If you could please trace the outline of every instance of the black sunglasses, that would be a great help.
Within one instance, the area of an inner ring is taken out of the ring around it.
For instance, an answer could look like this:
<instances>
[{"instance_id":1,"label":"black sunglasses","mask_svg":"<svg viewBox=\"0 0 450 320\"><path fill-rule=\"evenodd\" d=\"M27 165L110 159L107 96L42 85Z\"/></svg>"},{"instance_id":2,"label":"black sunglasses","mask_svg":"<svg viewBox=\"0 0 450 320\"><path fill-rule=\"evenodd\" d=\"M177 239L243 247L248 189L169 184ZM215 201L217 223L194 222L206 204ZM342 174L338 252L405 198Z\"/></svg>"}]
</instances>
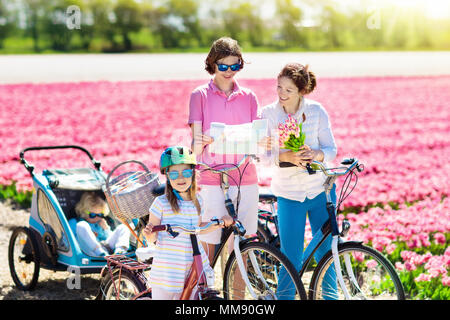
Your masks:
<instances>
[{"instance_id":1,"label":"black sunglasses","mask_svg":"<svg viewBox=\"0 0 450 320\"><path fill-rule=\"evenodd\" d=\"M99 217L103 218L104 216L104 214L102 213L96 213L90 212L89 214L89 218L93 219L97 217Z\"/></svg>"}]
</instances>

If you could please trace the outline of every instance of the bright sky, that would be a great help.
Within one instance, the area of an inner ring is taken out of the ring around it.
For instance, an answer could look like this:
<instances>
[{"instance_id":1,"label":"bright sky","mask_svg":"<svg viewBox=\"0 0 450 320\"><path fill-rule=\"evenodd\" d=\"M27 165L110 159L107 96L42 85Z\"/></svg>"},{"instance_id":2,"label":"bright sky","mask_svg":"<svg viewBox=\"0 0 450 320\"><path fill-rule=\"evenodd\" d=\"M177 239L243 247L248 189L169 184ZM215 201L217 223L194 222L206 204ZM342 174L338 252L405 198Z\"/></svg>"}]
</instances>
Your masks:
<instances>
[{"instance_id":1,"label":"bright sky","mask_svg":"<svg viewBox=\"0 0 450 320\"><path fill-rule=\"evenodd\" d=\"M305 15L317 13L321 6L327 4L331 4L340 7L348 7L349 9L366 8L380 8L384 6L394 6L401 10L412 9L417 8L424 12L431 18L450 18L450 0L324 0L320 1L308 0L292 0L292 3L304 10ZM275 10L275 0L245 0L255 4L262 9L262 18L272 17ZM210 5L217 6L217 1L212 0L199 0L202 6L209 6ZM226 1L221 1L223 6L224 6L233 0L224 0Z\"/></svg>"}]
</instances>

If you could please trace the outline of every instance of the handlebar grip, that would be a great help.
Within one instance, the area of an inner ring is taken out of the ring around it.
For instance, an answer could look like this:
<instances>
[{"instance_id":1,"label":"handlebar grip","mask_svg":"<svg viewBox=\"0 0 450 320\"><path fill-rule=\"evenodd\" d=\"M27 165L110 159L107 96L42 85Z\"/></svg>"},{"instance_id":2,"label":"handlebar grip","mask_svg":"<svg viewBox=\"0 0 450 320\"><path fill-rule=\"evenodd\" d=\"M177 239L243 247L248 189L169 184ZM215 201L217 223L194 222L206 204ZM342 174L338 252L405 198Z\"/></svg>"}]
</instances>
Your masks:
<instances>
[{"instance_id":1,"label":"handlebar grip","mask_svg":"<svg viewBox=\"0 0 450 320\"><path fill-rule=\"evenodd\" d=\"M350 165L354 163L355 161L355 159L353 158L344 158L341 163L343 165Z\"/></svg>"},{"instance_id":2,"label":"handlebar grip","mask_svg":"<svg viewBox=\"0 0 450 320\"><path fill-rule=\"evenodd\" d=\"M154 232L165 231L167 228L167 226L165 225L155 225L154 227L153 225L152 232Z\"/></svg>"},{"instance_id":3,"label":"handlebar grip","mask_svg":"<svg viewBox=\"0 0 450 320\"><path fill-rule=\"evenodd\" d=\"M306 168L307 170L309 175L315 174L317 172L311 167L310 163L308 163L306 164Z\"/></svg>"}]
</instances>

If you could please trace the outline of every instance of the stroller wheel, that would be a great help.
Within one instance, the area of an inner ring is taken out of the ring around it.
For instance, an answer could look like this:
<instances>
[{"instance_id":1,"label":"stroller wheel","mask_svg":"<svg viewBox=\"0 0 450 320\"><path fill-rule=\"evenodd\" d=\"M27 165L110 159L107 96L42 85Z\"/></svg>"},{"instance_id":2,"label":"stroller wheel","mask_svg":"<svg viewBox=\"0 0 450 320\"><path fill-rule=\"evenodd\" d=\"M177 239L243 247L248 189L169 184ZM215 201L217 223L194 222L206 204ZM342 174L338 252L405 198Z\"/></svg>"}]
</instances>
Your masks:
<instances>
[{"instance_id":1,"label":"stroller wheel","mask_svg":"<svg viewBox=\"0 0 450 320\"><path fill-rule=\"evenodd\" d=\"M43 234L42 239L43 249L45 253L48 257L53 265L55 266L57 263L57 244L55 236L53 232L48 231Z\"/></svg>"},{"instance_id":2,"label":"stroller wheel","mask_svg":"<svg viewBox=\"0 0 450 320\"><path fill-rule=\"evenodd\" d=\"M8 257L11 276L14 282L18 288L25 291L34 289L38 281L40 266L40 256L37 242L31 230L26 227L19 227L14 230L10 239L8 251Z\"/></svg>"}]
</instances>

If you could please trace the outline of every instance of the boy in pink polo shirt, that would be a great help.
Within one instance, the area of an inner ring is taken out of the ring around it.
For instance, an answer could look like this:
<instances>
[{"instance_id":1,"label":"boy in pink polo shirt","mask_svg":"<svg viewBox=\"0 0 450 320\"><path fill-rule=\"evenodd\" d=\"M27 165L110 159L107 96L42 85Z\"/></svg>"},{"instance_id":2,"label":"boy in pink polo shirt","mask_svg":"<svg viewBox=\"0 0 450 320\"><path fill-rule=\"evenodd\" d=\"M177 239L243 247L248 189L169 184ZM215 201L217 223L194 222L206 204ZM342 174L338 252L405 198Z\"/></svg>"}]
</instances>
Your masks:
<instances>
[{"instance_id":1,"label":"boy in pink polo shirt","mask_svg":"<svg viewBox=\"0 0 450 320\"><path fill-rule=\"evenodd\" d=\"M256 96L251 90L241 87L234 78L237 72L243 68L244 64L240 48L236 40L225 37L217 40L213 43L205 63L206 69L213 77L209 83L198 87L191 93L189 108L189 118L188 122L191 127L193 139L193 150L199 156L201 161L211 166L227 163L238 164L244 155L215 155L208 152L208 145L214 141L209 135L211 122L219 122L231 125L248 123L258 119L257 115L258 103ZM243 224L246 229L246 236L257 232L258 190L256 168L253 163L249 163L245 170L241 182L238 218ZM224 195L220 185L220 175L209 171L201 171L199 184L201 188L200 195L203 199L204 207L203 219L208 222L213 216L220 217L227 214L224 203ZM205 247L211 262L214 254L214 245L220 243L221 229L199 237ZM236 184L240 178L238 170L228 171L230 188L229 194L236 208L237 188ZM240 168L241 172L246 164L244 163Z\"/></svg>"}]
</instances>

